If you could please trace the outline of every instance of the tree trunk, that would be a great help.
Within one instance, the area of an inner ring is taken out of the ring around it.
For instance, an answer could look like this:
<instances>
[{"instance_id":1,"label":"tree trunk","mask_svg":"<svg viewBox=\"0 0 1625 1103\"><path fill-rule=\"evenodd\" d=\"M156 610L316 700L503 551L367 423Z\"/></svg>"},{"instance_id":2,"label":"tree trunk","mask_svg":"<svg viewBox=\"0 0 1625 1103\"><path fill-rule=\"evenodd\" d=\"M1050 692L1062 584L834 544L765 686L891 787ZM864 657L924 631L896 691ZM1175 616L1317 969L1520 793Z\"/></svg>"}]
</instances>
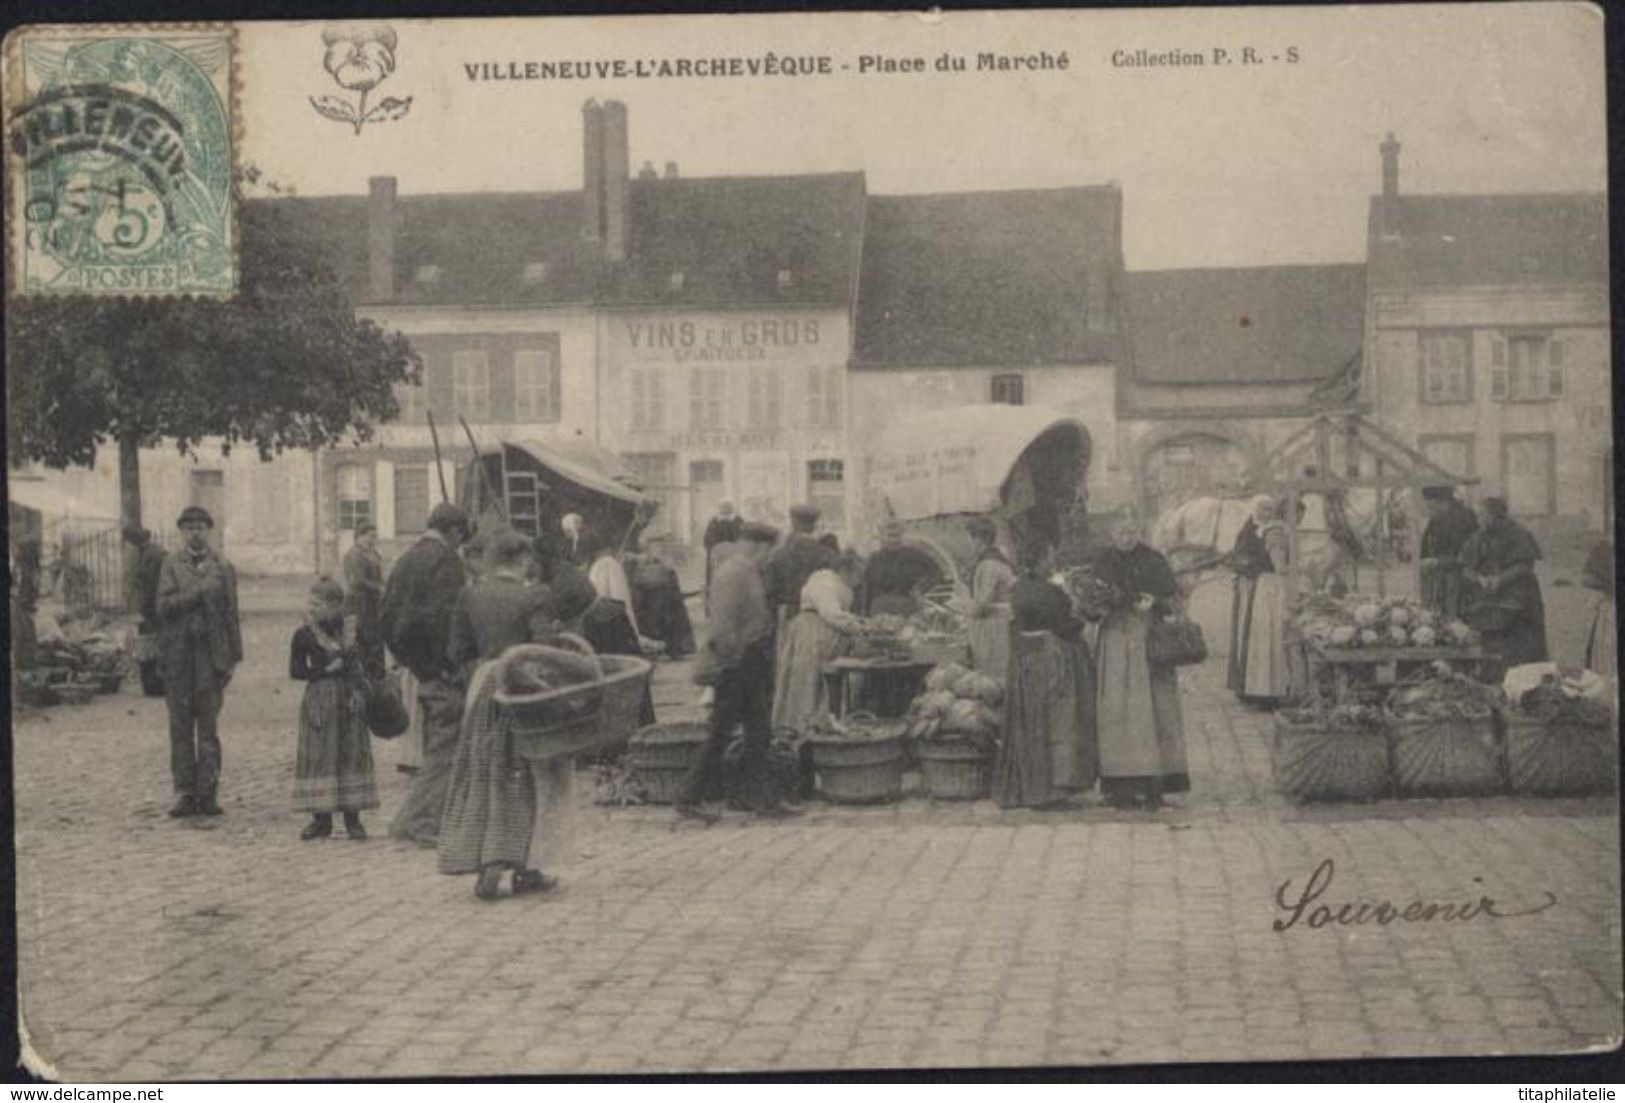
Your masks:
<instances>
[{"instance_id":1,"label":"tree trunk","mask_svg":"<svg viewBox=\"0 0 1625 1103\"><path fill-rule=\"evenodd\" d=\"M142 527L142 509L139 464L139 443L135 437L126 435L119 438L119 468L120 514L121 524L128 529Z\"/></svg>"},{"instance_id":2,"label":"tree trunk","mask_svg":"<svg viewBox=\"0 0 1625 1103\"><path fill-rule=\"evenodd\" d=\"M126 435L119 438L119 468L120 518L122 527L126 529L142 527L142 514L138 441L134 436ZM134 579L138 549L128 542L122 542L123 577L125 581L124 591L129 612L134 613L139 609L139 596L130 582Z\"/></svg>"}]
</instances>

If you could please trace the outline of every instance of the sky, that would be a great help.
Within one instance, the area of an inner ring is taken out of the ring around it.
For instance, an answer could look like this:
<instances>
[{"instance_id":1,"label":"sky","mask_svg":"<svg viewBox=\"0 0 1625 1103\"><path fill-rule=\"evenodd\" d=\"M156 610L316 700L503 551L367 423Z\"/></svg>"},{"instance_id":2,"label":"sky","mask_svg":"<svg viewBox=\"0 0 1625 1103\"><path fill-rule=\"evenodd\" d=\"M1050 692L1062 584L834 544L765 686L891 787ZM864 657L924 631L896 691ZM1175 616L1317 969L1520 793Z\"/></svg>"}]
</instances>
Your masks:
<instances>
[{"instance_id":1,"label":"sky","mask_svg":"<svg viewBox=\"0 0 1625 1103\"><path fill-rule=\"evenodd\" d=\"M1355 8L678 16L396 21L395 70L369 94L413 99L403 118L353 127L317 116L311 97L357 98L324 69L323 24L244 24L241 29L242 157L302 195L363 194L371 175L394 175L402 193L561 190L581 187L581 104L589 98L622 100L628 107L632 167L676 161L684 176L761 175L862 170L871 195L1118 183L1124 193L1124 251L1130 269L1361 261L1369 196L1380 188L1379 142L1391 130L1401 143L1401 191L1463 193L1603 190L1606 184L1602 16L1594 7L1567 3ZM830 57L833 75L603 80L469 81L467 64L766 56ZM1068 69L1021 73L975 72L978 53L1033 54L1067 55ZM1227 52L1231 65L1114 66L1113 55ZM863 56L925 59L925 73L859 74ZM932 64L942 53L969 57L969 72L938 74ZM1268 61L1252 66L1235 61L1247 46Z\"/></svg>"}]
</instances>

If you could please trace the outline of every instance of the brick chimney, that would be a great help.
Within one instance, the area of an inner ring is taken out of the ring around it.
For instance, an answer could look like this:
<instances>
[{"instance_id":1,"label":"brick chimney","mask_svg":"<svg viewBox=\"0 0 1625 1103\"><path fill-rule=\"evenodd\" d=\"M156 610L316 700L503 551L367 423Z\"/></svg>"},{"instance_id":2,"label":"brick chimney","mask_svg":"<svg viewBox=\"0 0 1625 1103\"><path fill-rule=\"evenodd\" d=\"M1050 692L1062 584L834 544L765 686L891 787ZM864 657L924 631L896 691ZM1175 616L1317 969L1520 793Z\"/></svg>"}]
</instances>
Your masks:
<instances>
[{"instance_id":1,"label":"brick chimney","mask_svg":"<svg viewBox=\"0 0 1625 1103\"><path fill-rule=\"evenodd\" d=\"M395 292L395 257L397 180L392 176L375 176L369 178L368 206L367 211L368 242L369 300L376 302L387 302L393 300Z\"/></svg>"},{"instance_id":2,"label":"brick chimney","mask_svg":"<svg viewBox=\"0 0 1625 1103\"><path fill-rule=\"evenodd\" d=\"M607 101L603 108L603 137L602 154L604 205L603 237L605 258L614 263L624 262L627 255L629 211L629 145L626 106L618 101Z\"/></svg>"},{"instance_id":3,"label":"brick chimney","mask_svg":"<svg viewBox=\"0 0 1625 1103\"><path fill-rule=\"evenodd\" d=\"M604 110L595 100L588 100L583 106L583 139L584 203L583 236L590 240L602 240L604 233L604 162L603 158Z\"/></svg>"},{"instance_id":4,"label":"brick chimney","mask_svg":"<svg viewBox=\"0 0 1625 1103\"><path fill-rule=\"evenodd\" d=\"M1382 192L1379 218L1381 231L1384 237L1395 237L1399 235L1399 155L1401 147L1391 131L1379 148L1382 160Z\"/></svg>"}]
</instances>

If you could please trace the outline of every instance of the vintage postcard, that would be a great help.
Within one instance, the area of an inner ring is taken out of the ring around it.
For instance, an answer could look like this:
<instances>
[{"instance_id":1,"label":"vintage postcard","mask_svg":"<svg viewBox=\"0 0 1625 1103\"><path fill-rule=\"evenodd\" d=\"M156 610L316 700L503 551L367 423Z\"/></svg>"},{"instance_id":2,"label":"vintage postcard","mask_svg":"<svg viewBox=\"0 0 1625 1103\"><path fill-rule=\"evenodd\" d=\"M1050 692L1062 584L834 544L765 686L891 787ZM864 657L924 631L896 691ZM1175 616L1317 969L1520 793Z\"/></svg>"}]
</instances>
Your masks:
<instances>
[{"instance_id":1,"label":"vintage postcard","mask_svg":"<svg viewBox=\"0 0 1625 1103\"><path fill-rule=\"evenodd\" d=\"M1582 3L1312 8L791 14L22 26L4 41L6 364L20 1045L33 1075L73 1082L1071 1066L1608 1051L1621 1041L1615 518L1602 12Z\"/></svg>"}]
</instances>

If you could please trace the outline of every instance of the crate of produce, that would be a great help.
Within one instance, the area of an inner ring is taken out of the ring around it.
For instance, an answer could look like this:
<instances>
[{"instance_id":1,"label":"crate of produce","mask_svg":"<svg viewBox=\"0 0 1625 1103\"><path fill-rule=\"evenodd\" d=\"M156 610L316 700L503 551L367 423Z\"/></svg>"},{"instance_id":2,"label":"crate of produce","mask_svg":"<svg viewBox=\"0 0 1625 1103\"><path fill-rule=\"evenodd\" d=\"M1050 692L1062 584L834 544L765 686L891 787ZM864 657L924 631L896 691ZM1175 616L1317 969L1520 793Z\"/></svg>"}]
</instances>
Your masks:
<instances>
[{"instance_id":1,"label":"crate of produce","mask_svg":"<svg viewBox=\"0 0 1625 1103\"><path fill-rule=\"evenodd\" d=\"M672 804L679 799L690 768L708 736L708 725L696 722L651 725L634 733L629 742L625 761L632 778L633 786L645 801L656 804Z\"/></svg>"},{"instance_id":2,"label":"crate of produce","mask_svg":"<svg viewBox=\"0 0 1625 1103\"><path fill-rule=\"evenodd\" d=\"M837 803L857 804L890 802L900 798L905 761L904 735L907 722L879 720L868 714L856 713L848 717L829 721L825 728L814 733L808 739L817 792L825 799Z\"/></svg>"},{"instance_id":3,"label":"crate of produce","mask_svg":"<svg viewBox=\"0 0 1625 1103\"><path fill-rule=\"evenodd\" d=\"M577 755L608 747L625 740L639 726L653 666L637 656L596 655L588 644L576 637L559 637L567 646L524 644L508 649L502 656L495 676L501 680L493 698L510 717L516 753L536 761Z\"/></svg>"},{"instance_id":4,"label":"crate of produce","mask_svg":"<svg viewBox=\"0 0 1625 1103\"><path fill-rule=\"evenodd\" d=\"M1278 789L1290 799L1299 802L1332 801L1372 801L1392 794L1393 786L1389 741L1380 710L1365 705L1321 705L1297 709L1283 709L1275 714L1272 747L1272 766Z\"/></svg>"},{"instance_id":5,"label":"crate of produce","mask_svg":"<svg viewBox=\"0 0 1625 1103\"><path fill-rule=\"evenodd\" d=\"M1505 790L1504 755L1496 717L1500 691L1440 666L1431 669L1426 676L1395 688L1384 709L1391 744L1396 788L1404 796L1458 796L1491 795Z\"/></svg>"},{"instance_id":6,"label":"crate of produce","mask_svg":"<svg viewBox=\"0 0 1625 1103\"><path fill-rule=\"evenodd\" d=\"M1504 715L1506 764L1509 786L1515 793L1537 795L1576 795L1614 791L1617 766L1616 716L1608 701L1611 696L1590 694L1583 682L1554 672L1510 703Z\"/></svg>"}]
</instances>

